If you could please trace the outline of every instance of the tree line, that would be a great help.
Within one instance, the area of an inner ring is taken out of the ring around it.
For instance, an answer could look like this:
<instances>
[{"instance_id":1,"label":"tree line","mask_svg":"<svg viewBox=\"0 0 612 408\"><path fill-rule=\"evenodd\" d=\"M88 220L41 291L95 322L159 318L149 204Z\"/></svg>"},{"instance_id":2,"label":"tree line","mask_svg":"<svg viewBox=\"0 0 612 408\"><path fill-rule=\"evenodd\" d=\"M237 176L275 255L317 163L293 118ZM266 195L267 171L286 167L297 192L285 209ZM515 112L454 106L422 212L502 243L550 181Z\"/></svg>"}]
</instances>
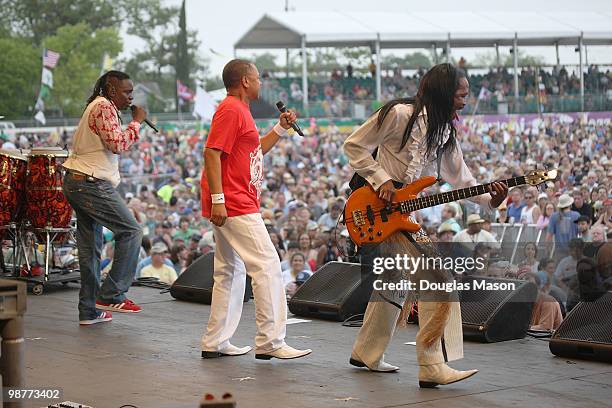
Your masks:
<instances>
[{"instance_id":1,"label":"tree line","mask_svg":"<svg viewBox=\"0 0 612 408\"><path fill-rule=\"evenodd\" d=\"M200 44L195 31L186 29L184 11L180 6L166 6L159 0L78 0L0 0L0 114L8 119L33 116L35 103L40 87L43 49L47 48L60 53L60 59L53 71L53 88L46 103L45 112L48 116L59 116L70 117L79 116L96 80L101 72L104 55L114 59L113 67L128 72L135 82L156 83L156 94L149 97L149 109L153 111L165 111L175 98L177 78L192 88L196 79L206 75L206 61L196 53ZM124 48L123 32L136 37L143 43L141 48L126 57L118 59Z\"/></svg>"}]
</instances>

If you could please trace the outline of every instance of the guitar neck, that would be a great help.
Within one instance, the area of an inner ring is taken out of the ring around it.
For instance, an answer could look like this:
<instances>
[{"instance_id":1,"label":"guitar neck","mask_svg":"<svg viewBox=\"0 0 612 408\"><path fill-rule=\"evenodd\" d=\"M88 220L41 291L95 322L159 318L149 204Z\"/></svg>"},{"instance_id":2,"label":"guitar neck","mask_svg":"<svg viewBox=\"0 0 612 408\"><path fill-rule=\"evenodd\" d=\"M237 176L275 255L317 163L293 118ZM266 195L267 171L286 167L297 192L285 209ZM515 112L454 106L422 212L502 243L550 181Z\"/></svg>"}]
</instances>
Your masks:
<instances>
[{"instance_id":1,"label":"guitar neck","mask_svg":"<svg viewBox=\"0 0 612 408\"><path fill-rule=\"evenodd\" d=\"M437 194L399 202L401 210L404 213L412 212L417 210L451 202L476 196L485 194L489 192L489 186L493 183L488 183L479 185ZM509 187L513 187L526 184L526 180L524 176L520 176L500 181Z\"/></svg>"}]
</instances>

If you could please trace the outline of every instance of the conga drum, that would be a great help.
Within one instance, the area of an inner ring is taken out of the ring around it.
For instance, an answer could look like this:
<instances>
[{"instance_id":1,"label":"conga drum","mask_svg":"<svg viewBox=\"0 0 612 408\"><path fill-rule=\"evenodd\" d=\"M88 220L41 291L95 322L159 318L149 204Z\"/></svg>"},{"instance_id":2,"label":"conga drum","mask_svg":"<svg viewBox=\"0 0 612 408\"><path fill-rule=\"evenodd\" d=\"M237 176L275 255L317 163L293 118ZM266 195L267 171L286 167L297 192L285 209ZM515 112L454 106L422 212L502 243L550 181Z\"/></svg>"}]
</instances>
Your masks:
<instances>
[{"instance_id":1,"label":"conga drum","mask_svg":"<svg viewBox=\"0 0 612 408\"><path fill-rule=\"evenodd\" d=\"M33 229L70 228L72 209L62 191L64 169L61 164L68 156L68 152L59 148L36 148L31 150L28 161L26 196L26 216ZM67 234L57 234L55 240L62 240ZM44 234L38 233L39 239L44 239Z\"/></svg>"},{"instance_id":2,"label":"conga drum","mask_svg":"<svg viewBox=\"0 0 612 408\"><path fill-rule=\"evenodd\" d=\"M26 172L27 168L27 158L21 154L19 150L6 150L0 149L0 227L5 227L13 223L19 223L23 215L25 200ZM4 229L0 229L0 239L2 239Z\"/></svg>"}]
</instances>

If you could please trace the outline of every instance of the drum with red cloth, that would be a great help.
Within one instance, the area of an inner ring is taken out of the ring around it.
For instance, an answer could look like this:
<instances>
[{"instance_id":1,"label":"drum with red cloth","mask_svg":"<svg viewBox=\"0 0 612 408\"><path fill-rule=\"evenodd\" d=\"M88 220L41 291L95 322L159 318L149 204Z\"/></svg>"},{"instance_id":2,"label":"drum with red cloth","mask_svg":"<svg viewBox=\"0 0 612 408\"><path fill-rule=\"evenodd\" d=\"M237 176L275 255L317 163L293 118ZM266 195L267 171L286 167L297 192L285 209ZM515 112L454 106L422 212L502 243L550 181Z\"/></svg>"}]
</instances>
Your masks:
<instances>
[{"instance_id":1,"label":"drum with red cloth","mask_svg":"<svg viewBox=\"0 0 612 408\"><path fill-rule=\"evenodd\" d=\"M23 209L25 202L25 192L26 180L27 158L18 150L4 150L0 149L0 226L7 226L12 223L19 223L23 215ZM0 231L0 239L2 233Z\"/></svg>"},{"instance_id":2,"label":"drum with red cloth","mask_svg":"<svg viewBox=\"0 0 612 408\"><path fill-rule=\"evenodd\" d=\"M61 164L68 156L68 152L59 148L36 148L31 150L28 161L26 198L27 196L26 215L33 228L69 228L72 215L72 209L64 195L62 188L63 182L64 169ZM63 238L59 235L57 239Z\"/></svg>"}]
</instances>

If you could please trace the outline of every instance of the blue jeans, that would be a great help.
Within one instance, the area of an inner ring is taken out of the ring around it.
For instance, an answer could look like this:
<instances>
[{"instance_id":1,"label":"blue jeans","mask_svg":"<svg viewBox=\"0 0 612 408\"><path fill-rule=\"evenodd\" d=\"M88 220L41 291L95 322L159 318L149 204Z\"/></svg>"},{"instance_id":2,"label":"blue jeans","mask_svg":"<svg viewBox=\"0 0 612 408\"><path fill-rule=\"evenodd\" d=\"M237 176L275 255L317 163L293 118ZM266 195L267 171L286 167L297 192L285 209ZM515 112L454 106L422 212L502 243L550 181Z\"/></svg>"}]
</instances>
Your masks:
<instances>
[{"instance_id":1,"label":"blue jeans","mask_svg":"<svg viewBox=\"0 0 612 408\"><path fill-rule=\"evenodd\" d=\"M95 179L91 181L75 179L68 171L64 178L63 191L68 201L75 211L77 219L77 231L76 235L81 279L81 287L79 295L79 320L92 319L96 317L96 300L106 303L120 303L127 299L125 295L132 283L136 269L142 238L142 230L123 200L109 181ZM100 260L104 243L102 226L112 231L115 242L115 247L112 267L107 277L100 287Z\"/></svg>"}]
</instances>

